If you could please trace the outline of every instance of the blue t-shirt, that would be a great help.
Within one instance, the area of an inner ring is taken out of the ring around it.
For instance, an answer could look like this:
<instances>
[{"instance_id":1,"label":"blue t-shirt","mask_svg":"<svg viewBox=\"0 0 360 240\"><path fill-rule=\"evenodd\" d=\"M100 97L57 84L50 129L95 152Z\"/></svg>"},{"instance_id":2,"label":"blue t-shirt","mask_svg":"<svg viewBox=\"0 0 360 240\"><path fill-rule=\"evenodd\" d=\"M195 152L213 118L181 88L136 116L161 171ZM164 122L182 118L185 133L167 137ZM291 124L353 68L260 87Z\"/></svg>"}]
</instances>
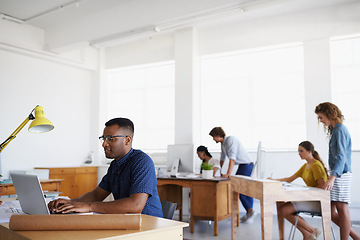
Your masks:
<instances>
[{"instance_id":1,"label":"blue t-shirt","mask_svg":"<svg viewBox=\"0 0 360 240\"><path fill-rule=\"evenodd\" d=\"M125 156L118 160L113 160L111 163L106 175L103 178L99 185L103 189L112 193L115 200L129 197L133 194L140 193L145 193L149 194L147 201L143 209L142 214L146 214L152 216L163 217L161 204L157 190L157 181L154 164L151 158L146 154L140 150L131 149Z\"/></svg>"},{"instance_id":2,"label":"blue t-shirt","mask_svg":"<svg viewBox=\"0 0 360 240\"><path fill-rule=\"evenodd\" d=\"M351 137L349 132L345 125L339 123L333 128L331 138L329 142L329 166L331 171L331 175L339 177L344 173L351 172L351 150L352 146Z\"/></svg>"}]
</instances>

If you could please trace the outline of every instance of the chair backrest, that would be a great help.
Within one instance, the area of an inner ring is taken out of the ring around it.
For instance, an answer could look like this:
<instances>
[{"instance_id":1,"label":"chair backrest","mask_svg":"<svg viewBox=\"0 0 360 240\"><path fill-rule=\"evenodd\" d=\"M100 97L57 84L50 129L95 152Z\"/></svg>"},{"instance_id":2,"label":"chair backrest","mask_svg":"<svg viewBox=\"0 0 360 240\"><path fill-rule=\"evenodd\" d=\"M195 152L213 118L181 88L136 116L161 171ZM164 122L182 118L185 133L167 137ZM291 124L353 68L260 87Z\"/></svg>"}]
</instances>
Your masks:
<instances>
[{"instance_id":1,"label":"chair backrest","mask_svg":"<svg viewBox=\"0 0 360 240\"><path fill-rule=\"evenodd\" d=\"M301 214L310 215L312 217L316 216L317 217L322 217L322 216L321 212L304 211L300 211L296 212L297 215Z\"/></svg>"},{"instance_id":2,"label":"chair backrest","mask_svg":"<svg viewBox=\"0 0 360 240\"><path fill-rule=\"evenodd\" d=\"M173 203L166 200L162 200L161 202L163 213L164 218L169 219L171 219L172 221L177 205L177 203Z\"/></svg>"}]
</instances>

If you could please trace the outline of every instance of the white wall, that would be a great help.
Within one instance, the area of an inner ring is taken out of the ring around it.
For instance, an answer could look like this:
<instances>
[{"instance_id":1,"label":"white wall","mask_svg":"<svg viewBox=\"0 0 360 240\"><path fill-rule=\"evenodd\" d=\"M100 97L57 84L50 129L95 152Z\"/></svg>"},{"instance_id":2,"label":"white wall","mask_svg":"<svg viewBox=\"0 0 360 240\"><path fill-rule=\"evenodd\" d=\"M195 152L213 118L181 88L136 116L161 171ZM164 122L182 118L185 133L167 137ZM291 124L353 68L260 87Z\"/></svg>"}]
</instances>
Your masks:
<instances>
[{"instance_id":1,"label":"white wall","mask_svg":"<svg viewBox=\"0 0 360 240\"><path fill-rule=\"evenodd\" d=\"M78 166L84 162L90 151L99 152L99 143L97 137L101 134L99 124L99 77L97 73L98 65L98 50L88 47L74 49L62 54L47 51L47 47L44 43L44 30L25 24L20 24L0 19L0 96L1 108L0 141L3 142L20 124L37 104L43 106L47 118L53 122L55 129L49 133L39 134L32 134L27 131L30 122L1 153L2 174L7 178L10 170L29 170L35 167L55 167Z\"/></svg>"},{"instance_id":2,"label":"white wall","mask_svg":"<svg viewBox=\"0 0 360 240\"><path fill-rule=\"evenodd\" d=\"M2 174L7 177L10 170L28 170L34 167L78 166L85 160L87 155L98 143L96 137L99 133L93 119L97 118L96 109L92 109L92 90L95 80L93 71L77 67L59 62L54 58L50 60L28 52L9 49L0 47L0 97L1 107L0 142L4 141L20 124L29 114L36 105L44 106L45 116L55 124L55 129L49 133L35 134L27 132L28 124L8 146L1 153Z\"/></svg>"},{"instance_id":3,"label":"white wall","mask_svg":"<svg viewBox=\"0 0 360 240\"><path fill-rule=\"evenodd\" d=\"M279 16L275 16L246 21L246 14L232 17L223 22L218 21L202 26L198 26L196 30L198 36L197 40L198 54L200 56L231 51L275 45L292 42L302 42L304 47L304 61L306 101L306 112L307 134L308 140L313 141L322 158L327 162L327 140L321 125L317 124L314 108L319 102L331 100L331 86L329 52L329 38L341 35L348 35L360 33L360 3L344 4L344 5L312 10ZM157 36L144 40L108 48L104 67L108 69L128 66L129 62L133 64L142 64L176 59L174 52L176 48L176 32L165 35ZM284 152L271 152L266 155L266 175L273 173L273 177L281 177L288 176L293 173L301 166L302 162L299 158L296 151ZM360 181L359 162L359 152L354 152L353 160L354 183ZM176 131L183 131L179 134L185 134L190 129L194 130L192 123L184 124ZM353 202L360 202L360 191L353 186ZM158 158L154 155L154 161L163 164L164 156ZM187 89L177 90L178 94L188 95ZM199 133L195 131L192 139L197 139ZM151 54L155 49L157 54ZM176 110L182 111L178 106ZM135 51L139 48L143 51ZM188 71L196 71L189 68Z\"/></svg>"}]
</instances>

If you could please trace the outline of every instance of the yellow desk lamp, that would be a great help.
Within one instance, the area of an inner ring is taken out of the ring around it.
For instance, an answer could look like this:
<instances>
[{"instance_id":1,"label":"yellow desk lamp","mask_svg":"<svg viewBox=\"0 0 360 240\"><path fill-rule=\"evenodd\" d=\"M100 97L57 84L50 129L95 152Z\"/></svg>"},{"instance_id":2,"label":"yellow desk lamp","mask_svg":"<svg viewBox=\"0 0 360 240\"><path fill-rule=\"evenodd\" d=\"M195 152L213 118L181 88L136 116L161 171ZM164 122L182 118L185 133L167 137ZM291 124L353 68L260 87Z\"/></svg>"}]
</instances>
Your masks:
<instances>
[{"instance_id":1,"label":"yellow desk lamp","mask_svg":"<svg viewBox=\"0 0 360 240\"><path fill-rule=\"evenodd\" d=\"M35 133L41 133L50 131L55 128L54 127L54 126L45 116L43 107L42 107L38 105L33 109L29 115L20 125L0 146L0 152L2 152L5 147L11 142L27 123L31 120L33 120L29 127L28 131ZM33 114L33 113L35 110L35 118Z\"/></svg>"}]
</instances>

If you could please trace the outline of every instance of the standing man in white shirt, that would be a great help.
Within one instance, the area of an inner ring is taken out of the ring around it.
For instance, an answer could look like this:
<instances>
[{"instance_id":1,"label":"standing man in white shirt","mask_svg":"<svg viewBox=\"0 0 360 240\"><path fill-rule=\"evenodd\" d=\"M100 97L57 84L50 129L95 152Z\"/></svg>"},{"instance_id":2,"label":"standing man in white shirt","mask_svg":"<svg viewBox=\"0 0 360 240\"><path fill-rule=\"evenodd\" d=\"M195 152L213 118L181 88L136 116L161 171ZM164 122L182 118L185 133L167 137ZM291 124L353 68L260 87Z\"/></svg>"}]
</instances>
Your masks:
<instances>
[{"instance_id":1,"label":"standing man in white shirt","mask_svg":"<svg viewBox=\"0 0 360 240\"><path fill-rule=\"evenodd\" d=\"M228 168L227 173L222 175L222 177L230 178L231 173L235 165L239 165L235 175L241 175L250 176L254 165L248 153L242 145L238 138L231 136L226 136L224 130L220 127L215 127L210 131L209 135L213 137L213 140L217 143L221 142L221 151L220 164L222 168L226 156L229 160L229 164ZM240 200L246 211L246 214L240 218L241 222L246 223L252 223L257 213L253 209L253 198L240 194Z\"/></svg>"}]
</instances>

